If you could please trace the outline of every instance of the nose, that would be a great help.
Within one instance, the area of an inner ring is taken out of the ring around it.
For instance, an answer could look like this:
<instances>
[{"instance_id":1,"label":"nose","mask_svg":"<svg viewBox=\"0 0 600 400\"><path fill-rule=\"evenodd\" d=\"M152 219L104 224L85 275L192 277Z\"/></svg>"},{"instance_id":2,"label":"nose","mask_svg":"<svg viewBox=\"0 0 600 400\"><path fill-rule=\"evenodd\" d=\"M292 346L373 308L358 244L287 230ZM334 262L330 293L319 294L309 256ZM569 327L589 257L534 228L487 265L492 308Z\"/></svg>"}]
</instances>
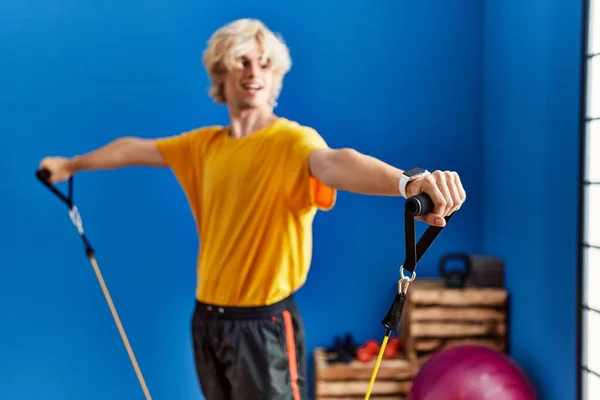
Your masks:
<instances>
[{"instance_id":1,"label":"nose","mask_svg":"<svg viewBox=\"0 0 600 400\"><path fill-rule=\"evenodd\" d=\"M248 67L246 69L247 72L250 77L254 77L258 75L259 74L261 69L259 63L257 62L250 62L249 64L248 62Z\"/></svg>"}]
</instances>

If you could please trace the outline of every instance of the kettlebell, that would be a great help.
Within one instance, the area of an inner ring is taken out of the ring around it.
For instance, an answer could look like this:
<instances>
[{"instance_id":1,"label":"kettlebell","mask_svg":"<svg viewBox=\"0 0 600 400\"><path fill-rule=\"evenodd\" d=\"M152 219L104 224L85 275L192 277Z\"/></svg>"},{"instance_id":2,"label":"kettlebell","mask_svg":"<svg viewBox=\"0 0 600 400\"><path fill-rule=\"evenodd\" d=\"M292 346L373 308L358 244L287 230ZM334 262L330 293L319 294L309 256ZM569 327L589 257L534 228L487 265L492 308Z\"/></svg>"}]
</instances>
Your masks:
<instances>
[{"instance_id":1,"label":"kettlebell","mask_svg":"<svg viewBox=\"0 0 600 400\"><path fill-rule=\"evenodd\" d=\"M467 279L471 272L471 261L469 255L462 253L449 253L443 256L442 256L439 262L439 270L440 274L444 280L445 286L449 288L460 288L464 287ZM463 269L449 268L448 264L455 261L459 261L463 263Z\"/></svg>"}]
</instances>

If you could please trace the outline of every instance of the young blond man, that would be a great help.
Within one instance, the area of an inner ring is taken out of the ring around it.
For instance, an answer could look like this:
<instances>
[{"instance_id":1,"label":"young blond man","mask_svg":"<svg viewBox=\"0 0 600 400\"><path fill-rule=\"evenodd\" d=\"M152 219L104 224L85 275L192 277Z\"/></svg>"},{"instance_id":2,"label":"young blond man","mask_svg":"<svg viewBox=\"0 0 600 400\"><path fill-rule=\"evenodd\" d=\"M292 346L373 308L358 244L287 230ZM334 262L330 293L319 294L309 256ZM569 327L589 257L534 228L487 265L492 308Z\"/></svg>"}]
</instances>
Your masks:
<instances>
[{"instance_id":1,"label":"young blond man","mask_svg":"<svg viewBox=\"0 0 600 400\"><path fill-rule=\"evenodd\" d=\"M421 219L430 225L444 225L443 218L457 210L465 200L466 195L458 175L448 171L427 172L411 177L401 170L350 148L331 149L315 129L276 115L274 111L284 78L291 66L289 51L282 39L257 20L241 19L224 26L213 34L204 55L204 63L211 80L210 95L217 103L227 105L231 125L202 127L173 136L153 140L130 137L119 138L94 151L74 157L45 157L39 166L50 170L52 182L61 182L81 171L104 170L134 166L170 167L187 197L197 225L201 246L198 253L196 303L192 321L192 333L197 375L204 395L208 400L245 399L307 399L304 331L301 316L291 297L305 282L310 267L312 244L312 223L317 210L331 210L335 204L337 190L373 195L410 196L426 192L435 204L434 212Z\"/></svg>"}]
</instances>

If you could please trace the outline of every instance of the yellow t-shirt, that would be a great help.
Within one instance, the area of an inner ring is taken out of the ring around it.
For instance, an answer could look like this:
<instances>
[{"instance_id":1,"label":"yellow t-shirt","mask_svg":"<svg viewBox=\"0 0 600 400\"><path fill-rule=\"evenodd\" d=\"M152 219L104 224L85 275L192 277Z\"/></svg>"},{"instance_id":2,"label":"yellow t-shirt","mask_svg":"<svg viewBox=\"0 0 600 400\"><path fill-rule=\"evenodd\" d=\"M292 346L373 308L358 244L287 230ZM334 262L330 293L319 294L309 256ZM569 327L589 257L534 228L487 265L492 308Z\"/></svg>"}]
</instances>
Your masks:
<instances>
[{"instance_id":1,"label":"yellow t-shirt","mask_svg":"<svg viewBox=\"0 0 600 400\"><path fill-rule=\"evenodd\" d=\"M205 127L156 141L158 148L179 182L187 197L197 226L200 242L197 263L197 283L196 296L199 301L227 306L252 306L272 304L292 294L304 284L309 270L312 256L312 223L317 210L331 210L336 201L336 192L309 175L308 157L313 150L327 147L326 142L315 130L284 118L279 118L276 122L244 138L234 138L228 135L228 128L220 126Z\"/></svg>"}]
</instances>

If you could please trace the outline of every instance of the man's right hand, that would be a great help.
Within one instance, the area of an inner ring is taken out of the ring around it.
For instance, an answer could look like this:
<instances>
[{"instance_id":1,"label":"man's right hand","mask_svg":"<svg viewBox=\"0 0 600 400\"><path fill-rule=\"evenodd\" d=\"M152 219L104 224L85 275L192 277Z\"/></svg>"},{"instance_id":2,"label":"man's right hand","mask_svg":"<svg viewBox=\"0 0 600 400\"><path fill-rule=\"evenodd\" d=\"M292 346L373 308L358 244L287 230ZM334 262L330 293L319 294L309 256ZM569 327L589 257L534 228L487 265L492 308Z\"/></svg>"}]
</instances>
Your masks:
<instances>
[{"instance_id":1,"label":"man's right hand","mask_svg":"<svg viewBox=\"0 0 600 400\"><path fill-rule=\"evenodd\" d=\"M52 183L59 183L68 180L74 172L70 170L69 165L70 159L68 158L56 156L52 156L50 157L45 157L40 163L40 169L47 169L50 173L49 181Z\"/></svg>"}]
</instances>

